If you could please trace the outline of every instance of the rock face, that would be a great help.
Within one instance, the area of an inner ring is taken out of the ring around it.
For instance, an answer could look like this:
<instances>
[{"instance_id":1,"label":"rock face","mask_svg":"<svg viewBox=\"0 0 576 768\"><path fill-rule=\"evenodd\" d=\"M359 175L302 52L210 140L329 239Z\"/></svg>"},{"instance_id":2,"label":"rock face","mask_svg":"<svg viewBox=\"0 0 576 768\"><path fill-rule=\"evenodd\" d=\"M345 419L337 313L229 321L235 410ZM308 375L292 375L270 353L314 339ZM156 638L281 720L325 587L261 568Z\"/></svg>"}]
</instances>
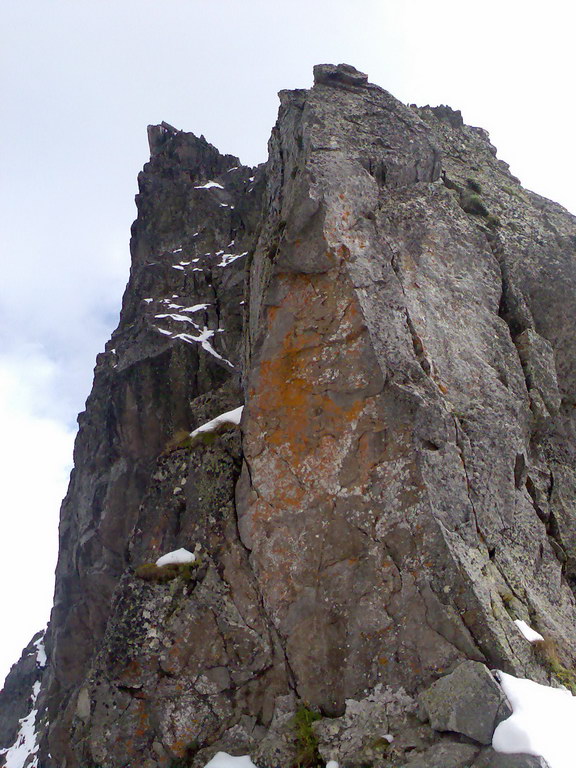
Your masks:
<instances>
[{"instance_id":1,"label":"rock face","mask_svg":"<svg viewBox=\"0 0 576 768\"><path fill-rule=\"evenodd\" d=\"M576 432L576 219L558 205L522 189L481 129L468 127L451 108L406 107L347 64L316 66L312 90L284 91L266 165L251 170L200 139L164 124L149 128L151 158L139 178L138 217L132 231L132 268L118 328L97 361L93 390L80 421L70 488L62 508L55 602L46 640L48 665L42 679L37 723L40 765L46 768L201 765L219 749L256 755L262 764L309 766L333 758L345 765L405 765L413 768L545 765L539 758L497 755L488 747L503 704L488 667L546 682L569 679L576 657ZM187 438L191 430L244 403L242 425ZM181 546L197 555L195 565L161 573L150 563ZM469 728L472 688L492 715ZM519 631L513 620L522 618L545 637L537 649ZM11 746L17 722L0 713L0 746Z\"/></svg>"}]
</instances>

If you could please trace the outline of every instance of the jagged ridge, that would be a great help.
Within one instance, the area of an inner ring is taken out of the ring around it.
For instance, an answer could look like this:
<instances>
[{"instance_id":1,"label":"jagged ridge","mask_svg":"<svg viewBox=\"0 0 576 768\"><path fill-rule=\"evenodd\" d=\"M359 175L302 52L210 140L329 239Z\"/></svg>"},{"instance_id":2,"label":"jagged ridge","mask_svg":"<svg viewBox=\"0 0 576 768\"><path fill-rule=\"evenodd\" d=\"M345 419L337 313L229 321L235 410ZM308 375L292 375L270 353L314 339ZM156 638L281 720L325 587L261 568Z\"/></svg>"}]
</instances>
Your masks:
<instances>
[{"instance_id":1,"label":"jagged ridge","mask_svg":"<svg viewBox=\"0 0 576 768\"><path fill-rule=\"evenodd\" d=\"M311 90L284 92L267 164L254 172L195 137L164 124L149 129L151 160L139 177L138 218L132 230L132 269L118 329L97 362L94 387L81 420L70 490L63 504L55 604L47 637L49 662L38 701L50 724L41 734L42 766L167 766L178 758L201 766L218 748L252 752L263 765L290 765L299 759L290 719L300 701L329 717L315 726L322 755L351 763L388 764L373 746L383 730L395 733L395 762L425 767L451 758L453 766L498 764L490 749L443 736L418 720L418 696L439 678L469 659L545 682L554 666L521 636L512 619L524 619L554 644L556 671L572 667L576 653L574 587L576 552L574 532L574 310L576 221L559 206L522 189L480 129L468 127L450 108L406 107L351 67L322 65ZM137 578L136 567L180 546L200 553L201 565L187 578L159 585ZM231 430L191 449L169 441L179 429L187 431L245 402L241 437Z\"/></svg>"}]
</instances>

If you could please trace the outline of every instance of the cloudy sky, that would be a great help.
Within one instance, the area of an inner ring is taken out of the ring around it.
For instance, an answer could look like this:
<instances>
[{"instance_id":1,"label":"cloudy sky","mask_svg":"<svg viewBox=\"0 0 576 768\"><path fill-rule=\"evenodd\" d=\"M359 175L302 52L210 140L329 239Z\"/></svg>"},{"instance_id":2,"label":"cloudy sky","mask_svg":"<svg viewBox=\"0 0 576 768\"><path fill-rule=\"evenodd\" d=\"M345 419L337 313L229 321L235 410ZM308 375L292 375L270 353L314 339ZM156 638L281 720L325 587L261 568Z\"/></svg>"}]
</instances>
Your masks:
<instances>
[{"instance_id":1,"label":"cloudy sky","mask_svg":"<svg viewBox=\"0 0 576 768\"><path fill-rule=\"evenodd\" d=\"M542 3L484 0L480 4L451 0L199 0L17 0L0 10L0 140L2 163L0 174L0 428L0 540L3 546L0 561L0 682L34 632L46 623L52 597L59 505L66 488L78 410L82 410L91 385L94 358L115 326L129 267L129 228L135 212L136 175L147 158L146 125L163 121L204 136L222 151L238 155L246 165L266 160L266 142L277 112L277 90L311 86L313 63L351 63L405 102L448 104L462 110L466 122L488 128L501 156L526 185L576 211L576 161L572 146L575 120L573 36L575 13L564 0Z\"/></svg>"}]
</instances>

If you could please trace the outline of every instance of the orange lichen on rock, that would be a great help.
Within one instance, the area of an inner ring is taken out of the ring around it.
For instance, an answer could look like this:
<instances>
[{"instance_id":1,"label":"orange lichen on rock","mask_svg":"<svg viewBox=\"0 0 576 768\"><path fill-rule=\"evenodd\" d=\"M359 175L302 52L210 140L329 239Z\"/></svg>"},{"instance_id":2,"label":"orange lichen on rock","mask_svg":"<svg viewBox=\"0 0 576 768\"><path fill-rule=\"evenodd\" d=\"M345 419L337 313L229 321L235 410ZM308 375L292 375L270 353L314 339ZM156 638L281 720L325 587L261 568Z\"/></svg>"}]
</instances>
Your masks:
<instances>
[{"instance_id":1,"label":"orange lichen on rock","mask_svg":"<svg viewBox=\"0 0 576 768\"><path fill-rule=\"evenodd\" d=\"M347 430L363 409L363 401L361 395L346 406L336 404L330 388L325 385L327 369L336 365L339 350L328 340L338 328L356 336L364 330L357 309L348 297L342 297L342 287L335 279L324 276L293 275L287 277L288 291L282 307L271 308L267 318L270 336L278 337L280 328L289 320L289 325L279 342L281 347L270 358L262 360L258 372L258 378L252 393L258 413L257 420L266 422L267 443L282 450L282 455L295 470L313 451L318 450L319 436L315 428L321 414L322 432L337 435ZM362 344L348 346L348 355L355 358L347 360L351 374L361 366Z\"/></svg>"}]
</instances>

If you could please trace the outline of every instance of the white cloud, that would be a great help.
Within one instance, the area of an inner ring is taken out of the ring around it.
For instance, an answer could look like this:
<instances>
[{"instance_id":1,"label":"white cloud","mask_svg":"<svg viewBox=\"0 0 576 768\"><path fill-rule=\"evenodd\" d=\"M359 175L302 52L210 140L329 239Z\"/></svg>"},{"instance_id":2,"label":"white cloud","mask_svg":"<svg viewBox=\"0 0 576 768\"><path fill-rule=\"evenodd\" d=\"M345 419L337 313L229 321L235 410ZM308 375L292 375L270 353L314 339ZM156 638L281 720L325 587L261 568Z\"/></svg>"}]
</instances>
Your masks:
<instances>
[{"instance_id":1,"label":"white cloud","mask_svg":"<svg viewBox=\"0 0 576 768\"><path fill-rule=\"evenodd\" d=\"M74 432L44 414L52 397L50 393L55 374L54 364L38 351L27 349L19 359L0 357L0 422L2 426L2 438L0 442L2 546L0 562L0 582L2 586L2 624L5 629L0 635L0 678L7 673L9 665L17 660L23 647L46 622L53 591L52 575L56 564L58 512L61 500L66 490L71 463Z\"/></svg>"}]
</instances>

